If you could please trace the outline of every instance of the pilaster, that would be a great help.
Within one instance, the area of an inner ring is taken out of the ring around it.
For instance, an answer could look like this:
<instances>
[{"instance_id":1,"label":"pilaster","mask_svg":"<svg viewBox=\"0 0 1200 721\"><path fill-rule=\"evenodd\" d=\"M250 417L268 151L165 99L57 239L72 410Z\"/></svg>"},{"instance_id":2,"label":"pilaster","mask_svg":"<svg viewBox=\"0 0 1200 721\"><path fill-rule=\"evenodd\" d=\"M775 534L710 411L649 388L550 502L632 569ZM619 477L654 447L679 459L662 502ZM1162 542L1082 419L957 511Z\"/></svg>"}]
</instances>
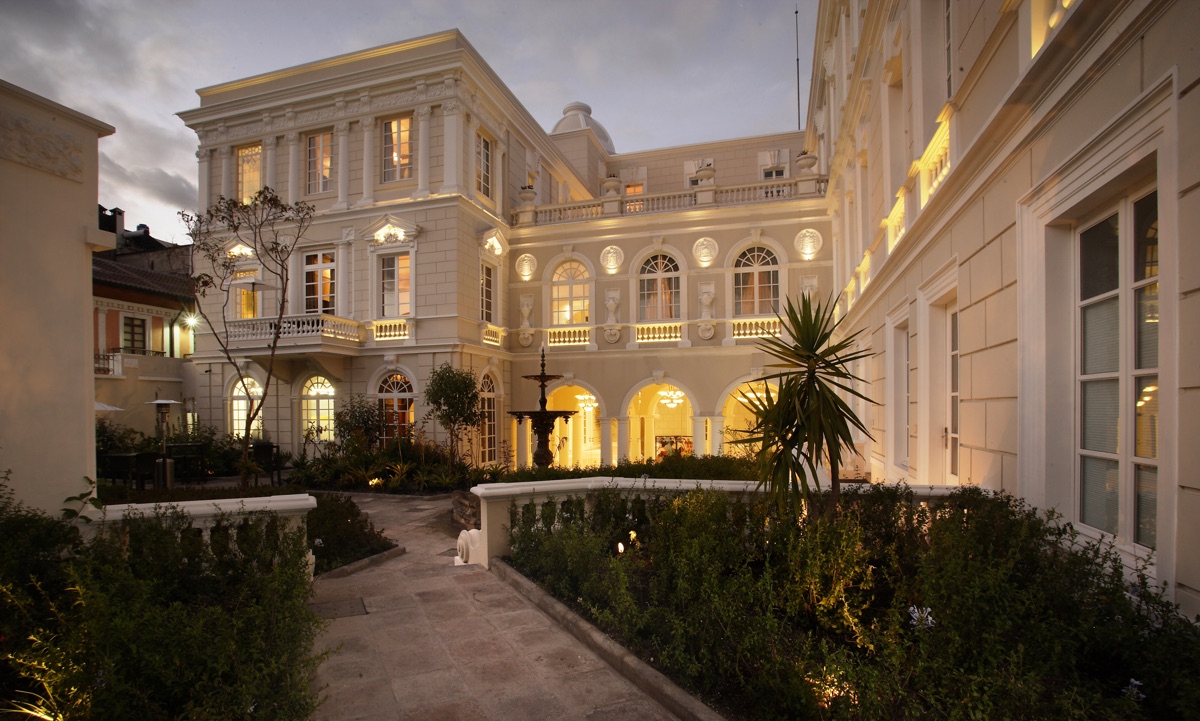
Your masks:
<instances>
[{"instance_id":1,"label":"pilaster","mask_svg":"<svg viewBox=\"0 0 1200 721\"><path fill-rule=\"evenodd\" d=\"M362 196L356 205L361 206L374 204L373 190L378 171L376 164L378 159L374 144L376 125L376 119L372 117L360 119L359 124L362 131L363 155L363 179Z\"/></svg>"},{"instance_id":2,"label":"pilaster","mask_svg":"<svg viewBox=\"0 0 1200 721\"><path fill-rule=\"evenodd\" d=\"M416 140L418 157L417 162L417 188L412 197L416 199L424 198L430 195L429 179L430 173L430 148L431 142L429 134L429 121L431 114L431 106L423 106L416 109L415 114L418 123Z\"/></svg>"},{"instance_id":3,"label":"pilaster","mask_svg":"<svg viewBox=\"0 0 1200 721\"><path fill-rule=\"evenodd\" d=\"M460 180L461 159L463 140L463 135L461 125L460 106L458 100L451 100L443 103L443 141L444 145L443 162L443 184L439 191L444 194L461 193Z\"/></svg>"},{"instance_id":4,"label":"pilaster","mask_svg":"<svg viewBox=\"0 0 1200 721\"><path fill-rule=\"evenodd\" d=\"M337 200L332 210L345 210L349 208L348 196L349 174L349 140L350 124L348 120L336 123L334 127L337 143L337 178L336 182Z\"/></svg>"}]
</instances>

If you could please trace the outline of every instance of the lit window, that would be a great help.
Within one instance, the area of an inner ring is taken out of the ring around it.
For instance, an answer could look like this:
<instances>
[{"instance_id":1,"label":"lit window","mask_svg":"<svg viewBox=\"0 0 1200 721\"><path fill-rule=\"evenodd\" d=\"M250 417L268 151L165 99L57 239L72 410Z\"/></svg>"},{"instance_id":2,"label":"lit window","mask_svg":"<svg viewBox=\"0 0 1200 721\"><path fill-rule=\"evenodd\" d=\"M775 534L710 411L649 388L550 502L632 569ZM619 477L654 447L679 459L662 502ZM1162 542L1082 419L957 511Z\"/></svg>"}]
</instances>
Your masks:
<instances>
[{"instance_id":1,"label":"lit window","mask_svg":"<svg viewBox=\"0 0 1200 721\"><path fill-rule=\"evenodd\" d=\"M313 194L331 191L333 187L333 165L334 161L333 138L333 132L311 134L307 138L307 193Z\"/></svg>"},{"instance_id":2,"label":"lit window","mask_svg":"<svg viewBox=\"0 0 1200 721\"><path fill-rule=\"evenodd\" d=\"M639 274L639 320L646 321L673 320L680 318L680 287L679 266L673 258L664 254L650 256L642 265Z\"/></svg>"},{"instance_id":3,"label":"lit window","mask_svg":"<svg viewBox=\"0 0 1200 721\"><path fill-rule=\"evenodd\" d=\"M259 317L259 293L253 290L244 288L234 288L234 303L235 317L238 319L253 319Z\"/></svg>"},{"instance_id":4,"label":"lit window","mask_svg":"<svg viewBox=\"0 0 1200 721\"><path fill-rule=\"evenodd\" d=\"M484 374L480 381L480 406L482 413L480 432L480 462L485 463L495 463L497 459L497 436L498 420L495 383L490 375Z\"/></svg>"},{"instance_id":5,"label":"lit window","mask_svg":"<svg viewBox=\"0 0 1200 721\"><path fill-rule=\"evenodd\" d=\"M734 286L734 315L741 316L770 315L778 312L779 283L778 263L775 255L768 249L756 246L743 251L735 261Z\"/></svg>"},{"instance_id":6,"label":"lit window","mask_svg":"<svg viewBox=\"0 0 1200 721\"><path fill-rule=\"evenodd\" d=\"M476 191L481 195L488 198L492 198L492 145L490 140L481 135L476 134Z\"/></svg>"},{"instance_id":7,"label":"lit window","mask_svg":"<svg viewBox=\"0 0 1200 721\"><path fill-rule=\"evenodd\" d=\"M379 290L379 318L394 318L410 316L412 312L411 295L411 259L408 253L380 257Z\"/></svg>"},{"instance_id":8,"label":"lit window","mask_svg":"<svg viewBox=\"0 0 1200 721\"><path fill-rule=\"evenodd\" d=\"M249 204L255 193L262 189L262 174L261 169L262 147L259 143L251 146L236 148L237 186L237 197L242 203Z\"/></svg>"},{"instance_id":9,"label":"lit window","mask_svg":"<svg viewBox=\"0 0 1200 721\"><path fill-rule=\"evenodd\" d=\"M486 263L481 263L480 296L480 321L491 324L493 323L494 313L494 267Z\"/></svg>"},{"instance_id":10,"label":"lit window","mask_svg":"<svg viewBox=\"0 0 1200 721\"><path fill-rule=\"evenodd\" d=\"M315 376L304 384L301 396L301 418L305 437L318 442L333 441L334 423L335 390L329 380L320 376Z\"/></svg>"},{"instance_id":11,"label":"lit window","mask_svg":"<svg viewBox=\"0 0 1200 721\"><path fill-rule=\"evenodd\" d=\"M410 436L413 429L415 394L411 381L403 374L394 373L384 378L378 389L378 400L383 422L383 439L384 444Z\"/></svg>"},{"instance_id":12,"label":"lit window","mask_svg":"<svg viewBox=\"0 0 1200 721\"><path fill-rule=\"evenodd\" d=\"M240 437L246 431L246 421L252 411L258 410L250 429L250 437L255 438L261 438L263 433L263 415L260 408L263 397L263 388L253 377L246 377L243 383L236 383L230 402L230 426L232 435Z\"/></svg>"},{"instance_id":13,"label":"lit window","mask_svg":"<svg viewBox=\"0 0 1200 721\"><path fill-rule=\"evenodd\" d=\"M638 195L642 195L644 192L644 184L640 183L629 183L625 184L625 195L629 196Z\"/></svg>"},{"instance_id":14,"label":"lit window","mask_svg":"<svg viewBox=\"0 0 1200 721\"><path fill-rule=\"evenodd\" d=\"M1158 213L1156 192L1134 201L1123 200L1113 213L1078 233L1078 299L1077 335L1079 351L1077 370L1079 420L1077 456L1081 522L1112 535L1131 536L1136 543L1152 548L1156 545L1159 399L1158 350Z\"/></svg>"},{"instance_id":15,"label":"lit window","mask_svg":"<svg viewBox=\"0 0 1200 721\"><path fill-rule=\"evenodd\" d=\"M412 178L412 151L411 118L402 118L382 122L382 182L386 183Z\"/></svg>"},{"instance_id":16,"label":"lit window","mask_svg":"<svg viewBox=\"0 0 1200 721\"><path fill-rule=\"evenodd\" d=\"M319 313L335 315L335 261L333 252L305 253L304 283L305 293L305 313Z\"/></svg>"},{"instance_id":17,"label":"lit window","mask_svg":"<svg viewBox=\"0 0 1200 721\"><path fill-rule=\"evenodd\" d=\"M578 261L567 261L558 267L552 279L552 325L580 325L589 323L590 315L590 280L586 267Z\"/></svg>"}]
</instances>

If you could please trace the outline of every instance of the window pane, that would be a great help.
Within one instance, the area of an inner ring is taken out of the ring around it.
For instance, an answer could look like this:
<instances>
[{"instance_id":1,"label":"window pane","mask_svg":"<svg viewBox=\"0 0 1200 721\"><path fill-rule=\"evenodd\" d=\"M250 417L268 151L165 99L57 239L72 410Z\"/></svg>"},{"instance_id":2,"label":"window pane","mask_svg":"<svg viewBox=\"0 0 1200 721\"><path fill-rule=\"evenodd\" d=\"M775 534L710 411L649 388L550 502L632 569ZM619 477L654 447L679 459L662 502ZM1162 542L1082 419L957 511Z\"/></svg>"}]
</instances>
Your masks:
<instances>
[{"instance_id":1,"label":"window pane","mask_svg":"<svg viewBox=\"0 0 1200 721\"><path fill-rule=\"evenodd\" d=\"M1157 376L1138 377L1136 384L1135 413L1135 426L1134 439L1136 456L1149 459L1157 458L1157 445L1159 413L1158 408L1158 383Z\"/></svg>"},{"instance_id":2,"label":"window pane","mask_svg":"<svg viewBox=\"0 0 1200 721\"><path fill-rule=\"evenodd\" d=\"M1158 218L1157 193L1152 193L1134 204L1135 245L1134 280L1139 281L1158 276Z\"/></svg>"},{"instance_id":3,"label":"window pane","mask_svg":"<svg viewBox=\"0 0 1200 721\"><path fill-rule=\"evenodd\" d=\"M1119 371L1119 299L1115 297L1083 307L1081 312L1082 332L1082 374L1115 372Z\"/></svg>"},{"instance_id":4,"label":"window pane","mask_svg":"<svg viewBox=\"0 0 1200 721\"><path fill-rule=\"evenodd\" d=\"M1081 447L1088 450L1110 453L1117 453L1117 447L1119 412L1119 380L1101 380L1081 382Z\"/></svg>"},{"instance_id":5,"label":"window pane","mask_svg":"<svg viewBox=\"0 0 1200 721\"><path fill-rule=\"evenodd\" d=\"M1136 329L1137 341L1137 369L1143 369L1158 368L1158 335L1159 313L1158 298L1159 294L1158 283L1156 282L1137 289L1136 298L1137 325Z\"/></svg>"},{"instance_id":6,"label":"window pane","mask_svg":"<svg viewBox=\"0 0 1200 721\"><path fill-rule=\"evenodd\" d=\"M1080 275L1081 301L1117 289L1119 279L1118 216L1115 214L1080 234Z\"/></svg>"},{"instance_id":7,"label":"window pane","mask_svg":"<svg viewBox=\"0 0 1200 721\"><path fill-rule=\"evenodd\" d=\"M1083 523L1111 534L1116 534L1118 507L1118 462L1085 456L1080 458L1081 508L1081 516Z\"/></svg>"},{"instance_id":8,"label":"window pane","mask_svg":"<svg viewBox=\"0 0 1200 721\"><path fill-rule=\"evenodd\" d=\"M1156 514L1157 494L1157 468L1153 466L1136 465L1135 470L1136 500L1136 517L1135 540L1139 544L1152 548L1156 548L1156 526L1157 518Z\"/></svg>"}]
</instances>

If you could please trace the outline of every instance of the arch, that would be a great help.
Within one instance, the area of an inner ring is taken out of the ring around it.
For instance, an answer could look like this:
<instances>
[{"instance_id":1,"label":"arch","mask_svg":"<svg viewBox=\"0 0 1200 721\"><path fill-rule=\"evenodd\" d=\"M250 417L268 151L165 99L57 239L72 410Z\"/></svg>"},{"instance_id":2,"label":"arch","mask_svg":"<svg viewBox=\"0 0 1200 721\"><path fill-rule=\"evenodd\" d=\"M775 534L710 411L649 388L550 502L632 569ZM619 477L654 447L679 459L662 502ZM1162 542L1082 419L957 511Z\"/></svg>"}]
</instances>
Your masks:
<instances>
[{"instance_id":1,"label":"arch","mask_svg":"<svg viewBox=\"0 0 1200 721\"><path fill-rule=\"evenodd\" d=\"M591 384L575 379L559 381L547 389L548 409L575 411L575 415L566 423L559 421L555 428L555 438L562 444L554 450L556 465L573 466L598 466L605 455L602 451L603 432L601 418L611 421L603 412L603 401Z\"/></svg>"},{"instance_id":2,"label":"arch","mask_svg":"<svg viewBox=\"0 0 1200 721\"><path fill-rule=\"evenodd\" d=\"M556 255L546 261L542 271L542 279L544 283L550 283L559 266L568 261L575 261L581 263L587 271L589 278L594 280L597 276L597 271L591 260L587 257L581 254L573 252L564 252Z\"/></svg>"},{"instance_id":3,"label":"arch","mask_svg":"<svg viewBox=\"0 0 1200 721\"><path fill-rule=\"evenodd\" d=\"M731 244L724 258L724 267L733 268L736 260L746 249L755 246L763 246L775 253L781 267L785 267L791 260L786 247L770 236L763 234L752 234L742 238Z\"/></svg>"},{"instance_id":4,"label":"arch","mask_svg":"<svg viewBox=\"0 0 1200 721\"><path fill-rule=\"evenodd\" d=\"M555 326L585 325L591 323L592 300L595 276L584 262L577 258L572 257L564 260L550 270L549 291L550 299L549 308L550 312L549 325Z\"/></svg>"},{"instance_id":5,"label":"arch","mask_svg":"<svg viewBox=\"0 0 1200 721\"><path fill-rule=\"evenodd\" d=\"M318 442L325 442L333 439L333 425L337 392L336 388L328 378L314 374L306 379L299 387L300 415L300 428L302 437L309 437Z\"/></svg>"},{"instance_id":6,"label":"arch","mask_svg":"<svg viewBox=\"0 0 1200 721\"><path fill-rule=\"evenodd\" d=\"M255 438L262 438L264 426L264 390L262 384L251 374L247 372L241 380L236 374L231 377L225 397L227 402L229 430L232 435L240 437L245 430L245 420L254 405L258 405L258 412L254 422L250 429L250 437Z\"/></svg>"},{"instance_id":7,"label":"arch","mask_svg":"<svg viewBox=\"0 0 1200 721\"><path fill-rule=\"evenodd\" d=\"M683 309L682 298L683 274L678 259L667 253L663 252L649 255L638 265L637 276L637 318L638 322L678 320L682 317Z\"/></svg>"},{"instance_id":8,"label":"arch","mask_svg":"<svg viewBox=\"0 0 1200 721\"><path fill-rule=\"evenodd\" d=\"M685 385L672 378L661 376L642 380L630 389L624 400L622 407L627 427L628 448L624 449L632 459L650 459L674 452L703 452L703 438L698 436L699 431L697 420L701 419L695 402L696 394Z\"/></svg>"},{"instance_id":9,"label":"arch","mask_svg":"<svg viewBox=\"0 0 1200 721\"><path fill-rule=\"evenodd\" d=\"M416 395L415 386L410 377L398 371L393 371L383 376L376 388L375 394L381 414L382 426L382 442L386 444L412 435L415 424L415 411Z\"/></svg>"},{"instance_id":10,"label":"arch","mask_svg":"<svg viewBox=\"0 0 1200 721\"><path fill-rule=\"evenodd\" d=\"M480 406L483 416L480 426L479 462L488 464L496 462L499 439L499 414L497 385L493 375L486 371L480 374L479 386L480 394Z\"/></svg>"},{"instance_id":11,"label":"arch","mask_svg":"<svg viewBox=\"0 0 1200 721\"><path fill-rule=\"evenodd\" d=\"M732 270L733 290L732 299L734 317L774 315L778 313L781 293L780 282L781 264L777 255L767 245L755 244L747 247L735 258Z\"/></svg>"}]
</instances>

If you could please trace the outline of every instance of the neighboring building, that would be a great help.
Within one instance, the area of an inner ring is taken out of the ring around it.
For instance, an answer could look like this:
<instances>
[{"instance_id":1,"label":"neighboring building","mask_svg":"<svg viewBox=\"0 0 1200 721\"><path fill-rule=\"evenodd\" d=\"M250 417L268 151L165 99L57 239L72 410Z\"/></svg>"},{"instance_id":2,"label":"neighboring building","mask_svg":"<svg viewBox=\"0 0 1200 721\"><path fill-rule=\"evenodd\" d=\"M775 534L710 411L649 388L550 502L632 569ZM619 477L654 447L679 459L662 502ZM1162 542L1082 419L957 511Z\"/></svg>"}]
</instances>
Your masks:
<instances>
[{"instance_id":1,"label":"neighboring building","mask_svg":"<svg viewBox=\"0 0 1200 721\"><path fill-rule=\"evenodd\" d=\"M1019 495L1037 507L1057 509L1087 539L1112 539L1127 562L1153 555L1153 570L1188 614L1200 613L1200 452L1194 440L1200 414L1200 244L1194 230L1200 219L1200 49L1195 40L1200 4L1192 1L918 0L821 0L807 126L829 181L826 209L832 219L834 271L847 332L862 331L863 347L875 353L861 368L877 406L858 408L867 414L873 440L863 442L874 479L924 484L974 484Z\"/></svg>"},{"instance_id":2,"label":"neighboring building","mask_svg":"<svg viewBox=\"0 0 1200 721\"><path fill-rule=\"evenodd\" d=\"M113 127L0 80L0 244L6 256L0 266L0 300L6 310L0 320L0 376L0 469L11 470L11 485L19 501L57 515L65 498L87 490L87 478L95 478L94 427L94 385L91 362L91 256L94 249L113 248L113 236L97 229L98 139L113 133Z\"/></svg>"},{"instance_id":3,"label":"neighboring building","mask_svg":"<svg viewBox=\"0 0 1200 721\"><path fill-rule=\"evenodd\" d=\"M550 386L550 409L578 412L554 437L558 464L584 465L655 456L669 450L720 454L728 428L744 426L743 385L761 375L767 360L755 343L780 328L775 314L783 297L834 291L822 178L792 162L805 149L805 134L797 132L622 154L585 104L572 102L550 134L544 131L457 30L201 89L199 108L179 114L199 136L200 207L220 196L246 198L266 184L287 200L314 203L316 220L294 254L287 289L241 284L227 310L238 359L256 382L242 390L207 328L196 329L200 421L228 428L265 383L265 351L281 291L287 307L284 330L261 433L297 452L306 434L326 440L339 399L361 393L386 408L389 436L410 432L423 414L421 393L432 369L447 361L480 377L488 417L473 448L477 461L530 463L529 425L517 426L506 411L537 409L538 386L521 377L539 372L539 350L547 349L547 372L565 376ZM208 313L220 317L222 297L201 300Z\"/></svg>"},{"instance_id":4,"label":"neighboring building","mask_svg":"<svg viewBox=\"0 0 1200 721\"><path fill-rule=\"evenodd\" d=\"M195 302L190 275L190 250L154 239L144 224L135 231L124 230L123 213L118 207L108 211L100 207L99 228L114 234L115 248L94 254L92 261L92 280L95 329L93 335L97 402L122 410L102 412L109 419L153 437L158 431L155 409L146 403L161 399L181 402L167 418L172 427L182 427L185 415L194 405L190 366L184 359L192 354L191 322L195 319ZM185 375L188 387L185 395Z\"/></svg>"}]
</instances>

